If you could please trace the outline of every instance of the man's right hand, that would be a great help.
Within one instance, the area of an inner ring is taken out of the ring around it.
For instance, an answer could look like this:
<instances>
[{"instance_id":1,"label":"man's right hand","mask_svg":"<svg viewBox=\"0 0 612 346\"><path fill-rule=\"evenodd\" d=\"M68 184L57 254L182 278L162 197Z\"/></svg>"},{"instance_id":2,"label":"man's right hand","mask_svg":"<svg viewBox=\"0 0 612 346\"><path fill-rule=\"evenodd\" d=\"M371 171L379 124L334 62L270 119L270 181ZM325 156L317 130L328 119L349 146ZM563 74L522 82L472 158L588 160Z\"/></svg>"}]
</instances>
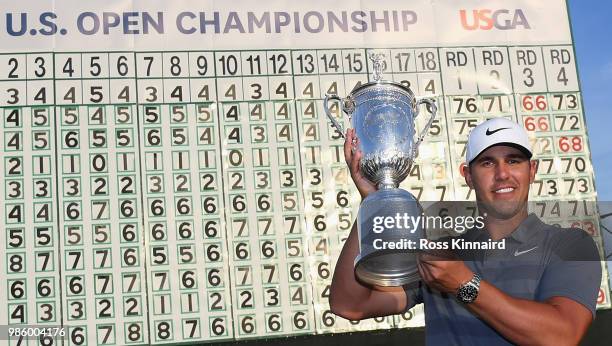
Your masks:
<instances>
[{"instance_id":1,"label":"man's right hand","mask_svg":"<svg viewBox=\"0 0 612 346\"><path fill-rule=\"evenodd\" d=\"M359 149L359 140L355 133L355 129L347 129L344 144L344 151L345 159L350 171L351 177L363 199L378 188L370 181L361 173L359 164L363 154Z\"/></svg>"}]
</instances>

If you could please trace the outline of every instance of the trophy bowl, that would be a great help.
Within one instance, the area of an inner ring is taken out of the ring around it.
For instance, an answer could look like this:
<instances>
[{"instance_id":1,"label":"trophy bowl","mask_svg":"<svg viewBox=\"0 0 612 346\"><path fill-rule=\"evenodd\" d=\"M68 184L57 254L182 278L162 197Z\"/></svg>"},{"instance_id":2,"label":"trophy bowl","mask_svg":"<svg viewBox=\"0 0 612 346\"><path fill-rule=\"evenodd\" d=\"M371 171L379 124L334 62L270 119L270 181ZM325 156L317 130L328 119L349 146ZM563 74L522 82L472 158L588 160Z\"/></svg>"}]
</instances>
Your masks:
<instances>
[{"instance_id":1,"label":"trophy bowl","mask_svg":"<svg viewBox=\"0 0 612 346\"><path fill-rule=\"evenodd\" d=\"M413 123L415 117L416 103L412 91L402 85L383 81L378 81L365 84L359 87L346 98L354 103L352 117L352 125L360 141L359 148L363 153L363 157L360 163L360 168L363 174L377 186L384 181L391 182L391 180L398 183L404 180L409 173L415 144L414 137L415 131Z\"/></svg>"}]
</instances>

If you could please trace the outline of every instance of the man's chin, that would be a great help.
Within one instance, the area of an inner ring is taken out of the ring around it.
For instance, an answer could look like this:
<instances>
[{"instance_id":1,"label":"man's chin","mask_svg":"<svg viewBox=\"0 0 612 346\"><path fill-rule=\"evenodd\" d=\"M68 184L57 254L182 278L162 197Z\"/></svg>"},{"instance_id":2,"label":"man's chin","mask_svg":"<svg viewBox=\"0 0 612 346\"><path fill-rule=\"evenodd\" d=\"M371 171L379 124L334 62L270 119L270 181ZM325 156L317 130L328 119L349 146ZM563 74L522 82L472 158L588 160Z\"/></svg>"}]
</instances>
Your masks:
<instances>
[{"instance_id":1,"label":"man's chin","mask_svg":"<svg viewBox=\"0 0 612 346\"><path fill-rule=\"evenodd\" d=\"M510 219L514 217L518 214L526 207L526 203L521 201L517 201L503 200L504 201L483 202L479 202L479 207L482 211L486 212L487 216L502 220Z\"/></svg>"}]
</instances>

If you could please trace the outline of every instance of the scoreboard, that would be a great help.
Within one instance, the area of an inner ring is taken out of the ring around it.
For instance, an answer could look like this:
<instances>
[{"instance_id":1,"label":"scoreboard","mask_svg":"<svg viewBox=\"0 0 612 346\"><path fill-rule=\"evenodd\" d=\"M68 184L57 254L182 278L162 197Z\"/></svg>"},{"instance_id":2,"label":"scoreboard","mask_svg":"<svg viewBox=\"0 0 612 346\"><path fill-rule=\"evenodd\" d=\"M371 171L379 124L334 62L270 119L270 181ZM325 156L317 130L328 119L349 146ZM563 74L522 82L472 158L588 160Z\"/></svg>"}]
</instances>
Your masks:
<instances>
[{"instance_id":1,"label":"scoreboard","mask_svg":"<svg viewBox=\"0 0 612 346\"><path fill-rule=\"evenodd\" d=\"M29 1L2 5L0 59L0 196L0 326L26 327L30 335L0 341L12 345L108 345L217 342L237 339L408 327L425 325L421 305L401 315L351 322L331 314L327 303L334 265L357 213L360 197L353 185L343 157L343 142L322 111L325 94L345 96L356 86L369 80L372 69L369 53L384 53L386 61L385 77L409 86L418 97L434 97L440 111L421 147L419 158L402 186L423 201L474 200L474 195L459 173L470 129L490 117L505 117L521 123L529 133L540 168L531 190L531 201L575 203L572 212L562 214L536 204L533 211L550 222L579 227L592 234L601 250L602 244L595 202L596 192L582 100L566 5L562 0L539 1L537 5L521 1L311 1L300 3L277 0L263 4L247 1L61 1L51 4ZM611 307L605 267L597 307ZM337 106L331 107L338 120L350 125ZM426 124L425 116L417 120L417 130Z\"/></svg>"}]
</instances>

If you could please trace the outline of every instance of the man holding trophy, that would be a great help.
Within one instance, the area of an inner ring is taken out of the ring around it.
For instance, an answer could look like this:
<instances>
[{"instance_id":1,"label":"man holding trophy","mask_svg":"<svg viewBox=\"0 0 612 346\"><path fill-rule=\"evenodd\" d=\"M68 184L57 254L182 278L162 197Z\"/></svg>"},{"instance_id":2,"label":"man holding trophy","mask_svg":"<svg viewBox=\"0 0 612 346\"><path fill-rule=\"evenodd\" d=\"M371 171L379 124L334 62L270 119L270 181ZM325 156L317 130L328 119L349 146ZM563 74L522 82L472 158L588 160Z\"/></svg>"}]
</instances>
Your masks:
<instances>
[{"instance_id":1,"label":"man holding trophy","mask_svg":"<svg viewBox=\"0 0 612 346\"><path fill-rule=\"evenodd\" d=\"M528 211L527 205L530 185L535 177L538 162L531 160L532 153L526 131L517 124L504 118L491 119L474 128L468 138L466 160L461 172L470 188L474 189L479 211L484 220L484 229L469 231L459 236L468 241L504 241L506 249L495 252L495 257L483 249L469 258L451 258L417 247L397 249L376 247L383 241L393 243L400 237L419 245L427 231L419 227L406 230L393 222L386 224L392 229L379 232L373 228L375 218L392 221L394 215L407 214L413 215L423 214L418 201L409 193L396 187L406 176L427 128L414 140L414 121L419 103L425 103L432 114L429 125L435 114L433 102L416 100L408 88L393 82L381 81L380 59L374 58L374 81L357 88L345 99L334 96L329 98L341 101L343 111L351 117L352 128L345 132L344 155L353 180L363 199L357 219L344 245L336 266L330 292L331 311L344 318L355 320L401 313L419 303L424 303L425 311L427 343L433 345L484 344L549 344L554 345L577 344L582 338L595 315L596 300L601 277L601 270L597 248L587 232L576 229L561 229L545 224ZM337 129L342 129L328 112Z\"/></svg>"}]
</instances>

